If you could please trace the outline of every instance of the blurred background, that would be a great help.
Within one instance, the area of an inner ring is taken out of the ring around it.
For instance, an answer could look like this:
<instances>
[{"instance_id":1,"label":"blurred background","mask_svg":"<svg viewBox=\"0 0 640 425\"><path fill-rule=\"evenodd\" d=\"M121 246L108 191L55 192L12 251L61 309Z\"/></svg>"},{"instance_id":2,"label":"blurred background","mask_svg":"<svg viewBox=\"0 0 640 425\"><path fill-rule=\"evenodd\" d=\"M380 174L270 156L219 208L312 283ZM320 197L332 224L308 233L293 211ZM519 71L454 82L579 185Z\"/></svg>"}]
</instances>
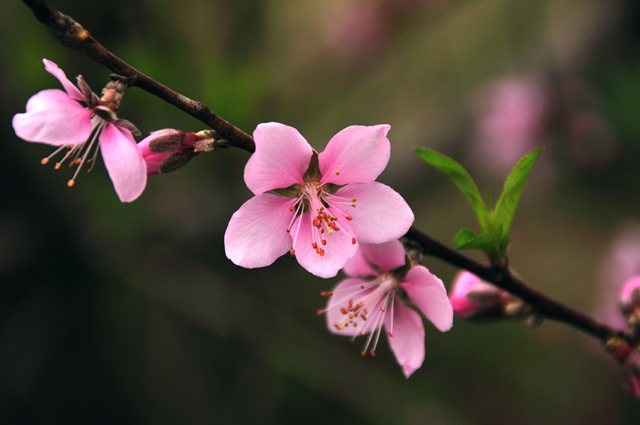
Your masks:
<instances>
[{"instance_id":1,"label":"blurred background","mask_svg":"<svg viewBox=\"0 0 640 425\"><path fill-rule=\"evenodd\" d=\"M316 311L325 305L319 291L329 289L340 279L322 280L307 273L288 255L264 269L244 270L225 258L223 236L229 218L251 195L242 178L248 153L235 149L200 155L175 173L150 177L144 194L132 204L120 204L101 161L91 175L81 174L72 190L65 185L72 172L39 164L53 149L17 139L9 123L36 91L61 86L43 67L42 57L56 62L71 79L80 72L96 93L106 84L110 71L58 43L19 1L0 0L0 134L3 150L0 161L0 424L316 424L333 423L380 424L638 424L640 403L626 394L619 369L591 338L551 321L532 331L517 323L474 325L456 320L453 330L442 335L428 323L424 366L406 380L384 340L373 357L360 357L362 343L330 334ZM259 122L278 121L295 127L320 151L334 134L349 124L391 124L392 159L379 180L396 188L415 210L417 227L449 245L460 227L478 229L471 209L449 180L419 161L412 148L423 145L448 154L466 166L484 194L489 189L496 200L507 173L519 158L537 146L547 146L527 183L513 228L509 254L513 268L533 287L616 326L622 326L615 312L616 292L624 279L640 270L640 3L632 0L313 0L189 0L115 0L108 2L52 0L50 5L75 18L108 49L143 72L187 96L204 102L215 112L250 134ZM165 127L198 132L203 124L139 89L129 90L118 114L136 124L145 134ZM449 286L456 269L429 257L424 264Z\"/></svg>"}]
</instances>

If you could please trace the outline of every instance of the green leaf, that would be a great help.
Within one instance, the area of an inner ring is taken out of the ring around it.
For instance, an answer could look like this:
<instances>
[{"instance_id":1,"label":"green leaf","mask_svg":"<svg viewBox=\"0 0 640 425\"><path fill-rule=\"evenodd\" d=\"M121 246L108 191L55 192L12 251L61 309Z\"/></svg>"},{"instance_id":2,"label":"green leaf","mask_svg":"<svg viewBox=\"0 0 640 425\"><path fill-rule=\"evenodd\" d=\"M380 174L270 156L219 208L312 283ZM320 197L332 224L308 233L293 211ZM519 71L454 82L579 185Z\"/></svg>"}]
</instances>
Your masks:
<instances>
[{"instance_id":1,"label":"green leaf","mask_svg":"<svg viewBox=\"0 0 640 425\"><path fill-rule=\"evenodd\" d=\"M485 232L490 231L489 213L474 181L465 169L458 163L454 160L444 155L427 148L416 148L417 154L427 163L451 178L467 199L471 205L478 219L481 229Z\"/></svg>"},{"instance_id":2,"label":"green leaf","mask_svg":"<svg viewBox=\"0 0 640 425\"><path fill-rule=\"evenodd\" d=\"M471 235L465 231L469 229L463 229L456 237L455 243L457 249L477 249L488 253L491 258L495 260L499 260L498 252L498 248L493 234L489 233L485 233L472 239L467 240L465 243L458 244L458 242L462 242L463 239Z\"/></svg>"},{"instance_id":3,"label":"green leaf","mask_svg":"<svg viewBox=\"0 0 640 425\"><path fill-rule=\"evenodd\" d=\"M520 160L515 166L508 177L505 184L503 191L492 215L492 221L499 234L498 236L501 240L501 244L500 251L504 251L508 242L512 224L522 191L530 173L544 147L541 147L529 153Z\"/></svg>"},{"instance_id":4,"label":"green leaf","mask_svg":"<svg viewBox=\"0 0 640 425\"><path fill-rule=\"evenodd\" d=\"M458 249L459 249L467 243L474 239L478 237L478 235L476 234L471 230L467 228L463 228L456 236L454 239L454 244L457 250Z\"/></svg>"}]
</instances>

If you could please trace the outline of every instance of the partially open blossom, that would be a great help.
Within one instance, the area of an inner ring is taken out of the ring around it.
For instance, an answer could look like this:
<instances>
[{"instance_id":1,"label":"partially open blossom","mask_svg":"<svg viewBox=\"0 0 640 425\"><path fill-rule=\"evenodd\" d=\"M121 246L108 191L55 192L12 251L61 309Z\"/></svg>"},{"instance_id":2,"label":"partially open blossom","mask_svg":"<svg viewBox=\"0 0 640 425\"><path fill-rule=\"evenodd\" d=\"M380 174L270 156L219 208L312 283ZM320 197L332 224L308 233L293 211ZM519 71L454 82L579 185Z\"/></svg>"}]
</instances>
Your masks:
<instances>
[{"instance_id":1,"label":"partially open blossom","mask_svg":"<svg viewBox=\"0 0 640 425\"><path fill-rule=\"evenodd\" d=\"M487 323L503 319L522 319L531 316L531 310L529 306L513 295L486 282L468 271L461 271L454 279L451 292L449 298L455 314L466 320L477 323Z\"/></svg>"},{"instance_id":2,"label":"partially open blossom","mask_svg":"<svg viewBox=\"0 0 640 425\"><path fill-rule=\"evenodd\" d=\"M362 353L374 354L383 327L385 328L390 346L406 377L408 377L421 366L424 360L425 350L424 344L425 332L422 320L418 312L407 306L403 300L407 299L433 323L439 331L448 331L453 325L453 312L443 282L421 265L411 267L406 263L404 247L397 239L383 244L360 244L358 253L345 264L344 271L350 278L343 280L332 291L322 294L330 297L326 309L320 312L326 312L327 326L332 333L353 337L369 335Z\"/></svg>"},{"instance_id":3,"label":"partially open blossom","mask_svg":"<svg viewBox=\"0 0 640 425\"><path fill-rule=\"evenodd\" d=\"M189 132L184 132L174 129L164 129L153 132L147 137L137 144L146 163L148 175L173 171L184 165L200 152L208 152L214 150L214 141L220 140L214 130L204 130L197 133Z\"/></svg>"},{"instance_id":4,"label":"partially open blossom","mask_svg":"<svg viewBox=\"0 0 640 425\"><path fill-rule=\"evenodd\" d=\"M387 165L390 155L390 143L386 136L390 127L386 125L347 127L334 136L321 154L316 153L296 129L279 123L259 124L254 133L256 150L245 167L244 178L248 187L255 195L232 216L225 234L226 256L239 266L250 268L268 266L288 250L308 272L321 277L333 277L356 252L359 243L384 243L404 235L413 222L414 216L409 206L399 194L387 186L374 181Z\"/></svg>"},{"instance_id":5,"label":"partially open blossom","mask_svg":"<svg viewBox=\"0 0 640 425\"><path fill-rule=\"evenodd\" d=\"M65 90L51 89L41 91L30 98L26 106L26 113L15 114L12 123L17 136L27 141L47 144L59 147L53 154L41 161L45 164L58 153L69 149L61 161L56 164L56 170L68 159L70 167L76 165L77 169L72 179L67 182L72 187L80 170L85 163L95 163L98 151L102 151L102 157L117 194L122 202L131 202L141 194L146 184L146 165L132 135L132 131L137 132L132 123L117 118L115 113L125 87L123 83L113 81L104 89L102 99L93 94L80 75L78 81L79 88L69 81L63 71L53 62L43 59L45 69L59 80ZM83 106L78 102L84 102L87 106Z\"/></svg>"}]
</instances>

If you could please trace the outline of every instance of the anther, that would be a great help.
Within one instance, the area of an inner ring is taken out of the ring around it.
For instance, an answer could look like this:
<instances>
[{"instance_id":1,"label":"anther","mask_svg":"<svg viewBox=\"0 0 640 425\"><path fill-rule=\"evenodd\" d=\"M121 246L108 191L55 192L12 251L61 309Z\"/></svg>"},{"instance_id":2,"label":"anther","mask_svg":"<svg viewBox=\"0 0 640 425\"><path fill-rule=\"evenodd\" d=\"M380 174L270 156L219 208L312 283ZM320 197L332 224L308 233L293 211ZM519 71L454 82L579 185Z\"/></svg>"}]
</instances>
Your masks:
<instances>
[{"instance_id":1,"label":"anther","mask_svg":"<svg viewBox=\"0 0 640 425\"><path fill-rule=\"evenodd\" d=\"M362 351L361 354L363 357L366 356L366 351Z\"/></svg>"},{"instance_id":2,"label":"anther","mask_svg":"<svg viewBox=\"0 0 640 425\"><path fill-rule=\"evenodd\" d=\"M44 158L41 160L41 164L44 165L48 163L49 161L49 159L48 158Z\"/></svg>"},{"instance_id":3,"label":"anther","mask_svg":"<svg viewBox=\"0 0 640 425\"><path fill-rule=\"evenodd\" d=\"M55 171L56 170L60 169L61 165L61 163L56 163L56 165L54 167Z\"/></svg>"},{"instance_id":4,"label":"anther","mask_svg":"<svg viewBox=\"0 0 640 425\"><path fill-rule=\"evenodd\" d=\"M356 202L356 198L352 198L351 201L352 202Z\"/></svg>"},{"instance_id":5,"label":"anther","mask_svg":"<svg viewBox=\"0 0 640 425\"><path fill-rule=\"evenodd\" d=\"M74 180L70 180L67 182L67 186L69 187L71 187L75 184Z\"/></svg>"},{"instance_id":6,"label":"anther","mask_svg":"<svg viewBox=\"0 0 640 425\"><path fill-rule=\"evenodd\" d=\"M374 349L371 349L369 352L372 357L375 357L375 354Z\"/></svg>"},{"instance_id":7,"label":"anther","mask_svg":"<svg viewBox=\"0 0 640 425\"><path fill-rule=\"evenodd\" d=\"M345 218L350 221L354 218L350 215L348 216L345 217Z\"/></svg>"},{"instance_id":8,"label":"anther","mask_svg":"<svg viewBox=\"0 0 640 425\"><path fill-rule=\"evenodd\" d=\"M389 337L393 337L393 335L391 331L388 332Z\"/></svg>"},{"instance_id":9,"label":"anther","mask_svg":"<svg viewBox=\"0 0 640 425\"><path fill-rule=\"evenodd\" d=\"M340 175L340 171L338 170L336 170L336 175Z\"/></svg>"},{"instance_id":10,"label":"anther","mask_svg":"<svg viewBox=\"0 0 640 425\"><path fill-rule=\"evenodd\" d=\"M288 233L290 233L291 229L289 228L287 228L286 231Z\"/></svg>"},{"instance_id":11,"label":"anther","mask_svg":"<svg viewBox=\"0 0 640 425\"><path fill-rule=\"evenodd\" d=\"M320 316L324 313L324 310L322 309L320 309L317 311L317 315Z\"/></svg>"},{"instance_id":12,"label":"anther","mask_svg":"<svg viewBox=\"0 0 640 425\"><path fill-rule=\"evenodd\" d=\"M355 237L353 237L352 240L352 244L356 244L357 241Z\"/></svg>"},{"instance_id":13,"label":"anther","mask_svg":"<svg viewBox=\"0 0 640 425\"><path fill-rule=\"evenodd\" d=\"M361 331L359 332L360 336L365 336L365 332L363 331Z\"/></svg>"},{"instance_id":14,"label":"anther","mask_svg":"<svg viewBox=\"0 0 640 425\"><path fill-rule=\"evenodd\" d=\"M289 252L291 256L295 256L295 251L294 249L290 249Z\"/></svg>"},{"instance_id":15,"label":"anther","mask_svg":"<svg viewBox=\"0 0 640 425\"><path fill-rule=\"evenodd\" d=\"M312 243L312 247L317 250L317 247L318 249L317 243L313 242Z\"/></svg>"},{"instance_id":16,"label":"anther","mask_svg":"<svg viewBox=\"0 0 640 425\"><path fill-rule=\"evenodd\" d=\"M289 211L293 211L294 209L293 205L289 206Z\"/></svg>"},{"instance_id":17,"label":"anther","mask_svg":"<svg viewBox=\"0 0 640 425\"><path fill-rule=\"evenodd\" d=\"M321 294L321 296L325 297L329 296L333 296L333 292L331 291L322 291Z\"/></svg>"},{"instance_id":18,"label":"anther","mask_svg":"<svg viewBox=\"0 0 640 425\"><path fill-rule=\"evenodd\" d=\"M322 245L326 245L327 243L328 242L324 239L321 240L322 244Z\"/></svg>"}]
</instances>

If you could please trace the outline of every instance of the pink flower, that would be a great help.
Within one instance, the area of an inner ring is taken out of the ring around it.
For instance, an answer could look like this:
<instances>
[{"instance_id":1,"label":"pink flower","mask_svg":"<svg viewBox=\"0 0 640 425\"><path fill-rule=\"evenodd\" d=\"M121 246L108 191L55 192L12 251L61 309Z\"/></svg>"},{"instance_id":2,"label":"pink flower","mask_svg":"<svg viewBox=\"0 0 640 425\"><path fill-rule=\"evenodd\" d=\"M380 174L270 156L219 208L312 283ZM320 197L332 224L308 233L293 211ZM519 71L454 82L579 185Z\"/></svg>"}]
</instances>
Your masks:
<instances>
[{"instance_id":1,"label":"pink flower","mask_svg":"<svg viewBox=\"0 0 640 425\"><path fill-rule=\"evenodd\" d=\"M134 126L123 120L118 120L115 114L116 103L98 100L80 77L82 91L67 79L65 73L52 62L43 58L45 69L60 81L66 92L56 89L43 90L30 98L26 106L26 113L15 114L12 123L17 136L27 141L47 144L60 147L50 156L42 160L43 164L47 163L53 156L67 147L71 149L56 168L66 159L70 159L70 165L79 165L68 185L72 186L78 173L85 162L94 162L100 149L104 162L117 194L122 202L131 202L141 194L146 184L146 170L145 163L130 130ZM82 106L79 101L85 102L89 107Z\"/></svg>"},{"instance_id":2,"label":"pink flower","mask_svg":"<svg viewBox=\"0 0 640 425\"><path fill-rule=\"evenodd\" d=\"M306 270L320 277L333 277L357 251L358 243L383 243L404 235L415 219L410 208L401 196L389 187L374 181L385 168L390 156L390 143L386 136L390 127L386 125L346 127L331 139L324 152L317 154L295 128L278 123L259 124L254 133L256 150L246 165L244 179L249 189L256 195L244 204L232 217L225 234L226 256L236 264L248 268L263 267L271 264L288 250Z\"/></svg>"},{"instance_id":3,"label":"pink flower","mask_svg":"<svg viewBox=\"0 0 640 425\"><path fill-rule=\"evenodd\" d=\"M340 282L331 292L323 294L331 296L325 310L328 329L333 333L352 337L369 335L362 353L364 356L373 339L373 345L369 352L373 355L383 327L386 329L390 346L406 377L408 377L423 364L424 356L424 341L425 333L421 317L418 313L403 303L403 294L407 295L409 300L419 310L441 331L448 331L453 325L453 310L448 298L442 281L432 274L424 266L405 267L405 252L401 243L396 239L379 245L361 244L356 256L347 261L344 268L345 273L351 277ZM366 277L375 277L375 280L362 280Z\"/></svg>"}]
</instances>

